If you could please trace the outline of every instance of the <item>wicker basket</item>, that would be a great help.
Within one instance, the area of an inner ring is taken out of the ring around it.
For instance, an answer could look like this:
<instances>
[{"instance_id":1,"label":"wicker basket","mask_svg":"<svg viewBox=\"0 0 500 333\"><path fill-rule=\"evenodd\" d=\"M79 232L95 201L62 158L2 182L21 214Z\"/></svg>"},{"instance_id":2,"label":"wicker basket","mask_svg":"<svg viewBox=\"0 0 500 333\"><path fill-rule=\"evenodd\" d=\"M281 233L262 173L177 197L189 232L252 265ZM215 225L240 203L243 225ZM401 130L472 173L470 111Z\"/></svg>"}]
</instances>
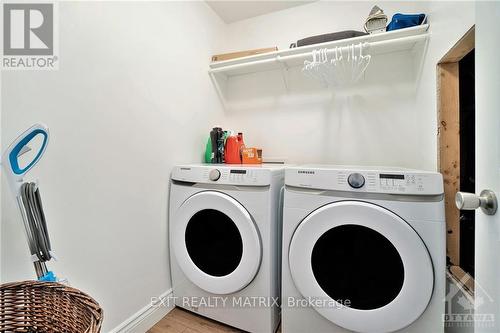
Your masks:
<instances>
[{"instance_id":1,"label":"wicker basket","mask_svg":"<svg viewBox=\"0 0 500 333\"><path fill-rule=\"evenodd\" d=\"M103 315L102 309L95 300L78 290L58 283L29 281L24 282L8 283L0 286L0 332L59 333L100 333Z\"/></svg>"}]
</instances>

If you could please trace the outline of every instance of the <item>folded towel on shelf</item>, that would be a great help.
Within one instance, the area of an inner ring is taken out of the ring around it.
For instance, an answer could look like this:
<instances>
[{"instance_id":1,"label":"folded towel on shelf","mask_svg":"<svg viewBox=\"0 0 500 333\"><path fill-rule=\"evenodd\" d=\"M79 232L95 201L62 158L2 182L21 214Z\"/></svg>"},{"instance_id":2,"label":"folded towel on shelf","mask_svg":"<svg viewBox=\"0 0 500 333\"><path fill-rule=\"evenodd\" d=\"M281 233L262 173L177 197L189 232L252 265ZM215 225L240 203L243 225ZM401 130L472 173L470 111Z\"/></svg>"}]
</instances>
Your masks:
<instances>
[{"instance_id":1,"label":"folded towel on shelf","mask_svg":"<svg viewBox=\"0 0 500 333\"><path fill-rule=\"evenodd\" d=\"M318 35L305 38L298 40L297 42L290 45L290 48L292 48L309 45L323 43L338 40L350 38L367 35L367 33L358 31L351 30L342 31Z\"/></svg>"}]
</instances>

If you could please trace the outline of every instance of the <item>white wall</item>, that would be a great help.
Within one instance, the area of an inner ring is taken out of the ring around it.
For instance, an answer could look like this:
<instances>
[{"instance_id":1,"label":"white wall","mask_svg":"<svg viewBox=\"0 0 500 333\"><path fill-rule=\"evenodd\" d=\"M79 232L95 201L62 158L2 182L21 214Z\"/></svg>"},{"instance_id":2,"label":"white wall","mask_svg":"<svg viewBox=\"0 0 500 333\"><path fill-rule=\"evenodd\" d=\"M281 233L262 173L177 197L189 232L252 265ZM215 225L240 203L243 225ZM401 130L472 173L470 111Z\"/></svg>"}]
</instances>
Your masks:
<instances>
[{"instance_id":1,"label":"white wall","mask_svg":"<svg viewBox=\"0 0 500 333\"><path fill-rule=\"evenodd\" d=\"M423 12L429 14L432 35L425 61L422 80L412 57L406 52L374 57L363 82L354 87L333 89L328 94L306 87L310 92L304 91L304 78L296 79L297 73L292 73L289 92L283 88L281 74L277 72L254 75L249 79L236 78L230 85L227 94L232 106L225 111L226 121L224 125L242 130L246 133L246 144L263 147L265 157L286 157L290 163L324 163L378 165L390 165L436 170L436 132L435 67L438 58L444 54L444 50L473 24L473 7L472 3L382 2L378 4L390 18L396 12ZM229 33L225 47L227 51L273 46L285 49L295 40L312 35L342 30L360 30L374 2L361 2L322 1L230 24Z\"/></svg>"},{"instance_id":2,"label":"white wall","mask_svg":"<svg viewBox=\"0 0 500 333\"><path fill-rule=\"evenodd\" d=\"M1 138L5 144L34 122L43 121L50 126L51 140L46 155L30 175L30 179L39 178L44 205L54 249L60 261L49 266L57 273L68 278L71 285L92 294L105 309L104 332L108 331L148 304L153 296L158 296L171 288L167 239L167 212L169 172L174 164L200 160L208 131L222 115L219 103L206 71L210 56L218 49L223 26L220 20L204 2L131 3L95 2L60 3L60 70L51 72L4 72L2 79L2 101ZM30 279L34 276L17 209L4 180L2 188L2 281Z\"/></svg>"},{"instance_id":3,"label":"white wall","mask_svg":"<svg viewBox=\"0 0 500 333\"><path fill-rule=\"evenodd\" d=\"M437 127L438 129L436 107L437 103L436 90L436 65L439 61L453 46L475 23L475 7L474 2L456 2L436 1L429 3L429 18L431 21L431 36L429 46L424 61L421 82L416 98L416 109L420 116L417 119L416 127L419 133L424 134L419 136L418 146L420 147L419 155L423 164L435 167L437 166Z\"/></svg>"}]
</instances>

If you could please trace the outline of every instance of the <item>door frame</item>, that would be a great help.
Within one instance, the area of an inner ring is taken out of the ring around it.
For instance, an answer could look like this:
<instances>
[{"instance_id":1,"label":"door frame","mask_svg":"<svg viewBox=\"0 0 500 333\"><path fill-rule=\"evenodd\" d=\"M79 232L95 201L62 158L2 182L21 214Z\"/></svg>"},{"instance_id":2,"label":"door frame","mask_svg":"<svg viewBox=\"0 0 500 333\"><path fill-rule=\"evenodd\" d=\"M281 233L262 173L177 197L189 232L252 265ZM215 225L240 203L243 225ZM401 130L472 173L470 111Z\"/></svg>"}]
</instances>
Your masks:
<instances>
[{"instance_id":1,"label":"door frame","mask_svg":"<svg viewBox=\"0 0 500 333\"><path fill-rule=\"evenodd\" d=\"M455 194L460 191L460 130L459 75L459 61L475 48L475 26L472 26L465 34L439 61L437 65L437 104L438 126L438 171L443 175L445 199L445 210L447 230L447 254L452 264L450 271L457 279L462 281L467 274L460 266L460 212L455 205ZM473 295L474 289L473 278L469 278L466 286Z\"/></svg>"}]
</instances>

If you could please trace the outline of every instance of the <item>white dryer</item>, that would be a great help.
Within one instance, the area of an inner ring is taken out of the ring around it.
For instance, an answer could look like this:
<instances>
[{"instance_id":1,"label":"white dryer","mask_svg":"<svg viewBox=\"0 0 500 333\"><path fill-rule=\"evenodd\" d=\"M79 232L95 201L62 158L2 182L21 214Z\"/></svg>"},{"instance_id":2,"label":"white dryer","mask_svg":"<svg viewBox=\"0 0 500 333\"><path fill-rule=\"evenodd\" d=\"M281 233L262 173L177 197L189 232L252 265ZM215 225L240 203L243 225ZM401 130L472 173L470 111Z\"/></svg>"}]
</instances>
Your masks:
<instances>
[{"instance_id":1,"label":"white dryer","mask_svg":"<svg viewBox=\"0 0 500 333\"><path fill-rule=\"evenodd\" d=\"M377 333L381 332L430 333L443 332L446 260L445 247L445 224L442 177L439 173L390 168L315 166L290 167L286 170L283 231L282 310L282 333L323 332L354 332Z\"/></svg>"},{"instance_id":2,"label":"white dryer","mask_svg":"<svg viewBox=\"0 0 500 333\"><path fill-rule=\"evenodd\" d=\"M172 170L169 215L169 226L172 282L176 305L204 316L250 332L271 333L276 330L279 320L280 243L281 219L280 193L284 182L284 170L282 166L235 166L206 164L177 166Z\"/></svg>"}]
</instances>

